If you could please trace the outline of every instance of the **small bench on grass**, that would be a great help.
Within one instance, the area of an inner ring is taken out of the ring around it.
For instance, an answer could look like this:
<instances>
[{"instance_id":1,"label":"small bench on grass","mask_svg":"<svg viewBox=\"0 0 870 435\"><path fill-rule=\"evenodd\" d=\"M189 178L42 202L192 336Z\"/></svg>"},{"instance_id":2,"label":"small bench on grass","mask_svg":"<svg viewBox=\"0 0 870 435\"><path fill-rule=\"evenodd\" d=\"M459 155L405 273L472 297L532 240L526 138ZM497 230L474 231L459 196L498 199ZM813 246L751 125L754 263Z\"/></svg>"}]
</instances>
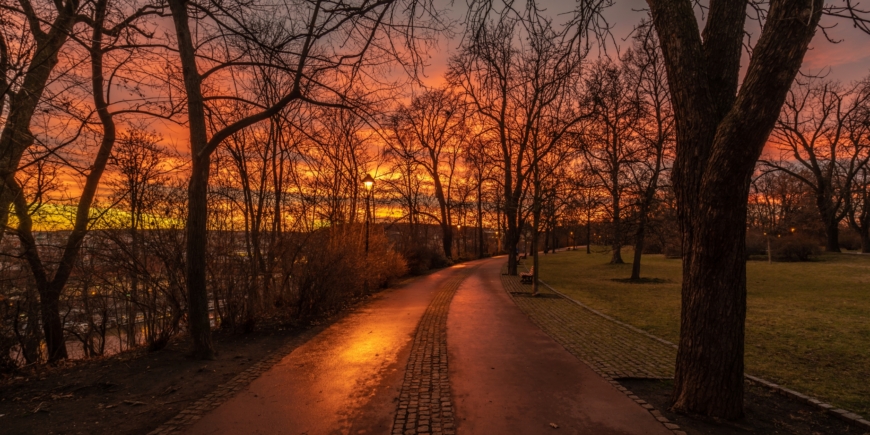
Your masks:
<instances>
[{"instance_id":1,"label":"small bench on grass","mask_svg":"<svg viewBox=\"0 0 870 435\"><path fill-rule=\"evenodd\" d=\"M534 265L528 272L524 272L520 273L521 283L522 284L531 284L533 283L534 271Z\"/></svg>"}]
</instances>

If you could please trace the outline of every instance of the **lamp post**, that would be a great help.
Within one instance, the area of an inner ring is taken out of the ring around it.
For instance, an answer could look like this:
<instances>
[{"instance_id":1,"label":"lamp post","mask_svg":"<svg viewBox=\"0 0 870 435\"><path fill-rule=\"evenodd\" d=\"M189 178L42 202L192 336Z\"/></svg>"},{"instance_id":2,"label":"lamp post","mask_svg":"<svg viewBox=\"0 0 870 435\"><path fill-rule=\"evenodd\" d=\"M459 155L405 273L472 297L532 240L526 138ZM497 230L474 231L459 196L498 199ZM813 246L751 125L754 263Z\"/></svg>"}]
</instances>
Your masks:
<instances>
[{"instance_id":1,"label":"lamp post","mask_svg":"<svg viewBox=\"0 0 870 435\"><path fill-rule=\"evenodd\" d=\"M458 236L457 243L457 255L460 259L461 258L462 252L462 230L461 232L462 227L461 225L457 225L457 231L459 238Z\"/></svg>"},{"instance_id":2,"label":"lamp post","mask_svg":"<svg viewBox=\"0 0 870 435\"><path fill-rule=\"evenodd\" d=\"M369 249L369 231L370 209L370 202L371 192L375 181L370 174L366 174L362 181L362 182L365 187L366 191L366 201L365 224L365 252L367 256Z\"/></svg>"}]
</instances>

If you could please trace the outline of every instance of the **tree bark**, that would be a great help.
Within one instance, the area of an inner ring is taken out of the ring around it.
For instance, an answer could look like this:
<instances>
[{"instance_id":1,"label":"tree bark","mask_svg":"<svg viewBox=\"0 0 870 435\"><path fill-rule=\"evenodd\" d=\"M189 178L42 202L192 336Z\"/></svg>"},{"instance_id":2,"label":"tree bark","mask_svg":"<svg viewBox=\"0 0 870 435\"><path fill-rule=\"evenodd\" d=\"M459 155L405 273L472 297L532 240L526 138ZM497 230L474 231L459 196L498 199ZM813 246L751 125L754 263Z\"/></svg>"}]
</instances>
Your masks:
<instances>
[{"instance_id":1,"label":"tree bark","mask_svg":"<svg viewBox=\"0 0 870 435\"><path fill-rule=\"evenodd\" d=\"M104 96L102 28L106 13L107 0L101 0L96 3L95 14L95 23L91 40L91 75L95 108L103 128L103 136L79 198L72 230L67 238L60 260L53 274L49 273L41 259L32 232L32 221L29 214L29 207L24 197L25 193L10 173L5 179L6 187L12 195L16 215L19 220L18 236L24 250L24 256L29 265L37 285L40 296L41 314L46 343L48 360L50 363L68 358L63 331L63 323L60 316L59 299L71 275L80 253L80 249L88 230L90 219L90 208L95 197L98 186L112 152L116 137L115 124Z\"/></svg>"},{"instance_id":2,"label":"tree bark","mask_svg":"<svg viewBox=\"0 0 870 435\"><path fill-rule=\"evenodd\" d=\"M870 228L865 227L860 233L861 243L861 252L865 254L870 253Z\"/></svg>"},{"instance_id":3,"label":"tree bark","mask_svg":"<svg viewBox=\"0 0 870 435\"><path fill-rule=\"evenodd\" d=\"M841 216L838 215L837 207L834 205L833 194L830 186L822 189L818 192L816 200L819 213L824 225L826 240L825 251L838 253L841 252L839 244L839 225Z\"/></svg>"},{"instance_id":4,"label":"tree bark","mask_svg":"<svg viewBox=\"0 0 870 435\"><path fill-rule=\"evenodd\" d=\"M622 232L620 203L619 192L613 194L613 208L612 231L612 254L610 264L624 264L621 254L622 241L621 238Z\"/></svg>"},{"instance_id":5,"label":"tree bark","mask_svg":"<svg viewBox=\"0 0 870 435\"><path fill-rule=\"evenodd\" d=\"M483 202L482 193L482 187L483 181L478 176L477 195L477 224L478 246L478 258L481 259L485 256L485 244L483 225L482 206Z\"/></svg>"},{"instance_id":6,"label":"tree bark","mask_svg":"<svg viewBox=\"0 0 870 435\"><path fill-rule=\"evenodd\" d=\"M677 146L673 176L683 247L683 274L680 340L676 365L673 409L677 411L727 419L743 417L744 333L746 305L745 240L747 203L751 175L813 36L824 5L822 0L799 2L784 0L771 0L767 19L738 92L746 3L712 1L702 37L690 0L649 0L653 21L661 42L676 116Z\"/></svg>"},{"instance_id":7,"label":"tree bark","mask_svg":"<svg viewBox=\"0 0 870 435\"><path fill-rule=\"evenodd\" d=\"M513 276L517 275L517 263L518 245L520 238L520 228L517 215L518 207L514 201L510 190L506 188L505 197L505 202L504 211L507 228L505 234L505 249L508 253L508 274ZM510 186L510 174L505 174L506 186Z\"/></svg>"},{"instance_id":8,"label":"tree bark","mask_svg":"<svg viewBox=\"0 0 870 435\"><path fill-rule=\"evenodd\" d=\"M646 207L642 207L640 214L640 219L637 230L635 234L635 241L631 275L630 280L639 280L640 276L642 253L644 248L644 244L646 225L648 220Z\"/></svg>"},{"instance_id":9,"label":"tree bark","mask_svg":"<svg viewBox=\"0 0 870 435\"><path fill-rule=\"evenodd\" d=\"M52 72L58 63L59 52L72 32L72 28L76 22L77 2L68 1L59 5L56 17L51 23L51 28L47 33L42 31L40 27L41 22L32 9L26 12L36 44L20 89L9 100L9 112L0 137L0 180L14 179L24 152L32 144L34 139L30 131L30 123L48 83ZM14 196L17 189L14 184L0 183L0 237L2 237L7 225L10 206L14 201Z\"/></svg>"},{"instance_id":10,"label":"tree bark","mask_svg":"<svg viewBox=\"0 0 870 435\"><path fill-rule=\"evenodd\" d=\"M182 0L170 0L169 2L178 41L178 47L188 104L188 117L192 166L188 192L188 215L186 229L186 246L187 254L186 269L188 293L188 324L194 345L193 355L200 359L214 359L215 353L211 337L211 328L208 309L208 295L206 285L207 213L207 194L210 166L209 154L200 155L205 149L208 142L206 122L204 114L205 107L201 87L201 77L196 65L195 50L191 36L186 1Z\"/></svg>"},{"instance_id":11,"label":"tree bark","mask_svg":"<svg viewBox=\"0 0 870 435\"><path fill-rule=\"evenodd\" d=\"M587 212L586 234L586 252L587 254L591 254L591 223L590 221L591 217Z\"/></svg>"},{"instance_id":12,"label":"tree bark","mask_svg":"<svg viewBox=\"0 0 870 435\"><path fill-rule=\"evenodd\" d=\"M825 230L826 236L826 243L825 252L833 252L837 253L842 252L840 248L839 241L839 221L827 221Z\"/></svg>"},{"instance_id":13,"label":"tree bark","mask_svg":"<svg viewBox=\"0 0 870 435\"><path fill-rule=\"evenodd\" d=\"M445 255L448 259L452 259L452 249L453 239L452 228L448 222L441 222L442 238L442 244Z\"/></svg>"}]
</instances>

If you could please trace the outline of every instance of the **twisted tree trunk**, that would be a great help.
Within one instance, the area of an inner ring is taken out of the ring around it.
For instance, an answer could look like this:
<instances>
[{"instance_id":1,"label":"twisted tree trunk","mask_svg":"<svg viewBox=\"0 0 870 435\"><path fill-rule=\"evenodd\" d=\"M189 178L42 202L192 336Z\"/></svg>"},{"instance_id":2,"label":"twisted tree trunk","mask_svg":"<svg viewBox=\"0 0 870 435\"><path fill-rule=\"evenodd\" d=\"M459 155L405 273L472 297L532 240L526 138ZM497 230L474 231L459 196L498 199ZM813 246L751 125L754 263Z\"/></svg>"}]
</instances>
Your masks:
<instances>
[{"instance_id":1,"label":"twisted tree trunk","mask_svg":"<svg viewBox=\"0 0 870 435\"><path fill-rule=\"evenodd\" d=\"M735 420L743 416L744 332L746 305L745 232L750 177L816 29L824 4L822 0L801 1L771 0L766 22L741 85L740 66L747 2L712 1L702 37L690 0L648 0L655 26L661 42L675 109L677 133L676 157L673 174L683 248L683 272L680 340L676 366L673 408L678 411Z\"/></svg>"}]
</instances>

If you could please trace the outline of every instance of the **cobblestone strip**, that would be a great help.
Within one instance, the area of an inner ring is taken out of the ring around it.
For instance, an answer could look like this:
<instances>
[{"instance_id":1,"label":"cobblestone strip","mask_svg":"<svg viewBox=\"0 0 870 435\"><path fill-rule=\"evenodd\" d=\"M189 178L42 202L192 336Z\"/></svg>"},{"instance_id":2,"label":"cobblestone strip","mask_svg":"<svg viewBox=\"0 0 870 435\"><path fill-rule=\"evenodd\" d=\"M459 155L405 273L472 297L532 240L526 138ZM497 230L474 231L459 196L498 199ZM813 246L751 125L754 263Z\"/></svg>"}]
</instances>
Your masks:
<instances>
[{"instance_id":1,"label":"cobblestone strip","mask_svg":"<svg viewBox=\"0 0 870 435\"><path fill-rule=\"evenodd\" d=\"M630 369L624 369L625 363L629 366L639 363L648 367L639 372L658 373L663 378L672 378L677 345L606 315L562 293L539 280L544 298L530 298L530 287L519 284L519 278L502 275L502 283L519 307L540 327L570 352L583 361L618 389L646 409L667 428L672 430L676 435L684 435L677 425L672 423L651 405L638 397L618 382L619 378L629 377L637 378ZM840 409L816 399L758 377L746 374L747 381L770 389L778 393L809 404L865 429L870 429L870 420L848 410ZM661 348L650 353L645 345L638 346L638 341L630 340L626 347L625 335L617 332L608 336L609 328L600 326L603 321L656 343L648 346ZM566 310L564 303L574 304L576 310ZM590 320L589 316L597 317L598 321ZM620 358L619 352L629 353ZM666 356L664 362L659 358ZM663 349L671 349L670 353ZM585 311L585 316L579 310Z\"/></svg>"},{"instance_id":2,"label":"cobblestone strip","mask_svg":"<svg viewBox=\"0 0 870 435\"><path fill-rule=\"evenodd\" d=\"M285 356L289 354L309 337L310 333L303 333L302 335L295 337L281 347L277 349L260 361L254 364L227 382L217 387L214 391L191 404L174 417L152 431L147 435L162 435L177 434L200 419L207 413L215 409L276 364Z\"/></svg>"},{"instance_id":3,"label":"cobblestone strip","mask_svg":"<svg viewBox=\"0 0 870 435\"><path fill-rule=\"evenodd\" d=\"M544 297L531 297L531 287L520 284L519 277L502 274L502 283L515 302L538 326L575 356L589 366L617 389L648 411L658 421L675 435L686 435L679 425L672 422L653 406L637 396L618 382L619 378L644 378L663 379L672 377L676 350L663 340L645 333L638 335L638 330L582 305L566 297L540 281L539 292Z\"/></svg>"},{"instance_id":4,"label":"cobblestone strip","mask_svg":"<svg viewBox=\"0 0 870 435\"><path fill-rule=\"evenodd\" d=\"M822 411L827 412L848 422L858 425L866 430L870 430L870 420L866 419L862 416L853 412L835 407L832 405L821 401L815 398L784 387L764 379L745 373L745 377L748 382L765 387L775 392L799 401L807 403L817 408ZM553 288L544 282L539 280L540 283L552 291L599 316L621 325L638 333L649 337L673 348L677 350L677 345L632 326L619 321L596 310L576 300Z\"/></svg>"},{"instance_id":5,"label":"cobblestone strip","mask_svg":"<svg viewBox=\"0 0 870 435\"><path fill-rule=\"evenodd\" d=\"M446 325L449 305L460 284L471 272L471 268L458 272L443 283L423 315L415 333L402 387L392 432L395 435L455 435L453 410L450 394L448 375L448 361Z\"/></svg>"},{"instance_id":6,"label":"cobblestone strip","mask_svg":"<svg viewBox=\"0 0 870 435\"><path fill-rule=\"evenodd\" d=\"M520 284L518 277L502 275L502 283L517 305L540 327L570 352L598 372L613 378L634 378L667 379L673 376L676 351L673 347L665 345L656 339L641 334L620 324L599 316L563 297L546 286L539 286L540 297L530 297L531 286Z\"/></svg>"}]
</instances>

